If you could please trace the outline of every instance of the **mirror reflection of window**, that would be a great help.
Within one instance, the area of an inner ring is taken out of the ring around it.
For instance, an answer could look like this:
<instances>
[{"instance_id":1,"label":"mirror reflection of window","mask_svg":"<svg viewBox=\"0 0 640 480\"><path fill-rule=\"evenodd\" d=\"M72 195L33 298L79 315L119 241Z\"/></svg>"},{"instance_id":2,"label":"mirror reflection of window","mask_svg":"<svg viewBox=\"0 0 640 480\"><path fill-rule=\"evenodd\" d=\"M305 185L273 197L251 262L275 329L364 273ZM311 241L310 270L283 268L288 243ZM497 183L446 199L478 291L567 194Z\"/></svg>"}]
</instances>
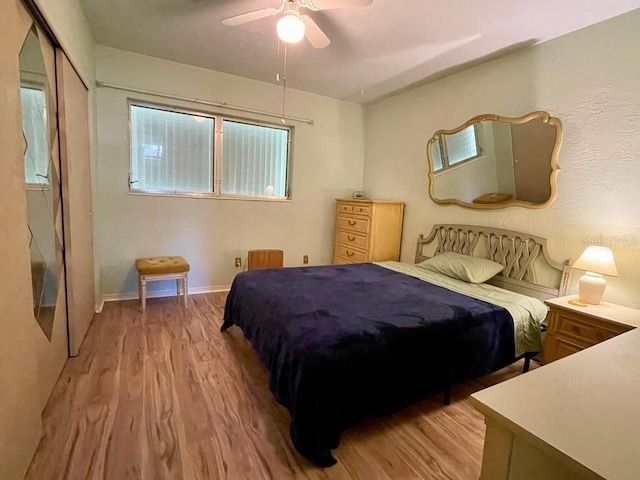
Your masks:
<instances>
[{"instance_id":1,"label":"mirror reflection of window","mask_svg":"<svg viewBox=\"0 0 640 480\"><path fill-rule=\"evenodd\" d=\"M27 149L25 155L25 183L32 185L41 186L49 184L48 177L48 169L49 159L47 154L48 150L46 115L46 100L45 93L42 87L30 86L22 86L20 90L22 111L23 129L27 145Z\"/></svg>"},{"instance_id":2,"label":"mirror reflection of window","mask_svg":"<svg viewBox=\"0 0 640 480\"><path fill-rule=\"evenodd\" d=\"M448 165L454 165L476 157L479 153L477 142L475 125L472 125L457 133L445 137Z\"/></svg>"},{"instance_id":3,"label":"mirror reflection of window","mask_svg":"<svg viewBox=\"0 0 640 480\"><path fill-rule=\"evenodd\" d=\"M440 142L436 142L433 146L432 152L433 170L437 172L438 171L443 169L444 165L442 157L442 151L440 146Z\"/></svg>"},{"instance_id":4,"label":"mirror reflection of window","mask_svg":"<svg viewBox=\"0 0 640 480\"><path fill-rule=\"evenodd\" d=\"M439 140L433 145L432 153L433 167L436 172L475 158L479 156L481 152L476 125L472 125L454 134L440 136Z\"/></svg>"}]
</instances>

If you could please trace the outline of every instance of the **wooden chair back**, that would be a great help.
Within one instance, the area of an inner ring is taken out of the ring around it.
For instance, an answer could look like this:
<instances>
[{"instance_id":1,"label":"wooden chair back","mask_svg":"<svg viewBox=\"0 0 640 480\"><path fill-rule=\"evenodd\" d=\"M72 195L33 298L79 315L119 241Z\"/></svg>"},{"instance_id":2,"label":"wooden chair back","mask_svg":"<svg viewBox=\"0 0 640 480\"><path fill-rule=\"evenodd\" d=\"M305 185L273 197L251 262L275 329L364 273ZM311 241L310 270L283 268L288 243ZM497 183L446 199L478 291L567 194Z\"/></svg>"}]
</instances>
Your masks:
<instances>
[{"instance_id":1,"label":"wooden chair back","mask_svg":"<svg viewBox=\"0 0 640 480\"><path fill-rule=\"evenodd\" d=\"M283 268L283 250L265 249L262 250L252 250L248 252L247 263L247 270L257 270L273 268Z\"/></svg>"}]
</instances>

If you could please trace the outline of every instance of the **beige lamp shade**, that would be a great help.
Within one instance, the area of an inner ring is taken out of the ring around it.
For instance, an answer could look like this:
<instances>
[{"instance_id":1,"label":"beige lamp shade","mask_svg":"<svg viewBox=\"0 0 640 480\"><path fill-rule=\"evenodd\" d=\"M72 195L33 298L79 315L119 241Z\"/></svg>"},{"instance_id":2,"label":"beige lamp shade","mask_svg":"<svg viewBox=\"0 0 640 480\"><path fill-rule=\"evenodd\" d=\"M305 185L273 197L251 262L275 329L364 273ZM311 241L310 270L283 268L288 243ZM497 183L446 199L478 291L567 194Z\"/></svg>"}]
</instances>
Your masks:
<instances>
[{"instance_id":1,"label":"beige lamp shade","mask_svg":"<svg viewBox=\"0 0 640 480\"><path fill-rule=\"evenodd\" d=\"M613 276L618 276L618 274L611 250L607 247L595 246L589 246L573 265L574 268L584 270L585 274L579 279L579 300L581 305L590 304L596 305L601 303L606 286L606 281L602 275Z\"/></svg>"},{"instance_id":2,"label":"beige lamp shade","mask_svg":"<svg viewBox=\"0 0 640 480\"><path fill-rule=\"evenodd\" d=\"M589 246L572 266L574 268L604 275L617 277L618 275L612 252L609 248L598 246Z\"/></svg>"}]
</instances>

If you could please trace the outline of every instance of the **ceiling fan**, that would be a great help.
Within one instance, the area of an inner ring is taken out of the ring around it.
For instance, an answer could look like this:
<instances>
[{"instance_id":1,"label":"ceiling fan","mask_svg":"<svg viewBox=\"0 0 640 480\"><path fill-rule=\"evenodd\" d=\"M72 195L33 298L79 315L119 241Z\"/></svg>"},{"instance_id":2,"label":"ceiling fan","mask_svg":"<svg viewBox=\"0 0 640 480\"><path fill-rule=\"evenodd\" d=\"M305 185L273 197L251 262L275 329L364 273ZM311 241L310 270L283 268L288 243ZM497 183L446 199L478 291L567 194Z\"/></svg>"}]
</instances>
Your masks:
<instances>
[{"instance_id":1,"label":"ceiling fan","mask_svg":"<svg viewBox=\"0 0 640 480\"><path fill-rule=\"evenodd\" d=\"M372 4L374 0L280 0L281 4L278 8L265 8L221 19L223 24L229 26L235 26L275 15L282 14L277 26L278 37L283 41L289 43L297 43L305 36L314 48L323 48L331 44L330 40L310 16L300 13L300 9L307 9L311 11L316 11L352 7L368 6Z\"/></svg>"}]
</instances>

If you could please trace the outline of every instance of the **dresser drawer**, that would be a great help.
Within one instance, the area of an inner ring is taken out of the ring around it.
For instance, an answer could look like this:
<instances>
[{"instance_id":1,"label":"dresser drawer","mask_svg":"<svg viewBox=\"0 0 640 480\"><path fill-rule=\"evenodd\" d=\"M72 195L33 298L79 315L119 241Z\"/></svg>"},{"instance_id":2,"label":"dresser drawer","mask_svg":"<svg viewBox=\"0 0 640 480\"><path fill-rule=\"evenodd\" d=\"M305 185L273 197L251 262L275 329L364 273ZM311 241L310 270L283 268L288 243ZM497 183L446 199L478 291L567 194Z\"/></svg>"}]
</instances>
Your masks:
<instances>
[{"instance_id":1,"label":"dresser drawer","mask_svg":"<svg viewBox=\"0 0 640 480\"><path fill-rule=\"evenodd\" d=\"M336 231L336 238L337 242L345 245L363 250L367 250L368 246L369 239L367 235L364 235L341 230Z\"/></svg>"},{"instance_id":2,"label":"dresser drawer","mask_svg":"<svg viewBox=\"0 0 640 480\"><path fill-rule=\"evenodd\" d=\"M556 343L557 341L555 358L558 359L562 358L587 348L592 345L582 345L577 342L568 341L562 338L557 338Z\"/></svg>"},{"instance_id":3,"label":"dresser drawer","mask_svg":"<svg viewBox=\"0 0 640 480\"><path fill-rule=\"evenodd\" d=\"M369 205L353 205L353 212L355 213L369 216L371 213L371 206Z\"/></svg>"},{"instance_id":4,"label":"dresser drawer","mask_svg":"<svg viewBox=\"0 0 640 480\"><path fill-rule=\"evenodd\" d=\"M337 211L340 213L353 213L370 216L371 212L371 205L366 204L352 203L341 203L343 202L337 204Z\"/></svg>"},{"instance_id":5,"label":"dresser drawer","mask_svg":"<svg viewBox=\"0 0 640 480\"><path fill-rule=\"evenodd\" d=\"M352 261L344 258L335 257L334 260L334 264L339 265L356 263Z\"/></svg>"},{"instance_id":6,"label":"dresser drawer","mask_svg":"<svg viewBox=\"0 0 640 480\"><path fill-rule=\"evenodd\" d=\"M367 254L361 251L353 249L343 245L336 245L335 250L335 257L339 257L345 260L348 260L349 263L367 262Z\"/></svg>"},{"instance_id":7,"label":"dresser drawer","mask_svg":"<svg viewBox=\"0 0 640 480\"><path fill-rule=\"evenodd\" d=\"M348 216L339 214L337 217L337 231L344 230L357 231L355 232L368 233L369 231L369 219L362 217Z\"/></svg>"},{"instance_id":8,"label":"dresser drawer","mask_svg":"<svg viewBox=\"0 0 640 480\"><path fill-rule=\"evenodd\" d=\"M617 326L609 322L605 326L585 319L577 318L560 313L556 313L557 329L557 335L574 338L588 345L593 345L614 337L630 329L623 326Z\"/></svg>"}]
</instances>

